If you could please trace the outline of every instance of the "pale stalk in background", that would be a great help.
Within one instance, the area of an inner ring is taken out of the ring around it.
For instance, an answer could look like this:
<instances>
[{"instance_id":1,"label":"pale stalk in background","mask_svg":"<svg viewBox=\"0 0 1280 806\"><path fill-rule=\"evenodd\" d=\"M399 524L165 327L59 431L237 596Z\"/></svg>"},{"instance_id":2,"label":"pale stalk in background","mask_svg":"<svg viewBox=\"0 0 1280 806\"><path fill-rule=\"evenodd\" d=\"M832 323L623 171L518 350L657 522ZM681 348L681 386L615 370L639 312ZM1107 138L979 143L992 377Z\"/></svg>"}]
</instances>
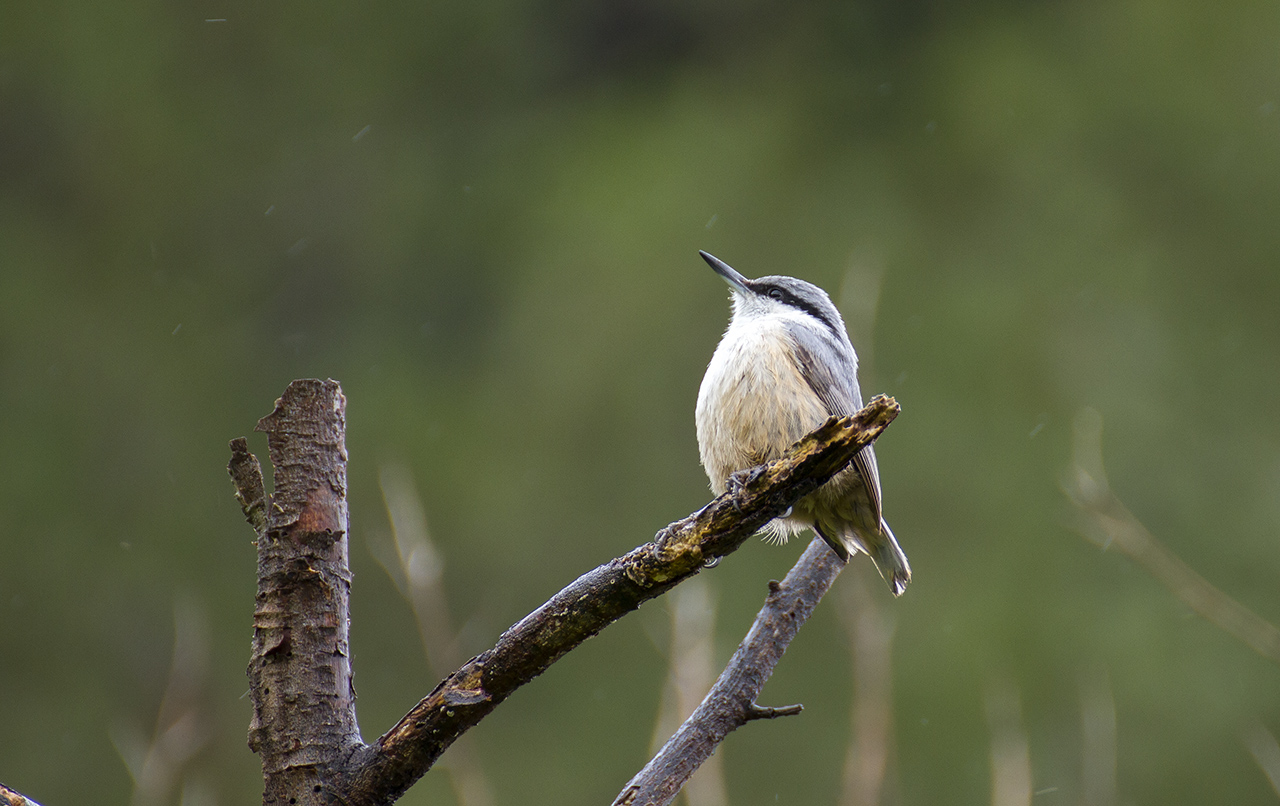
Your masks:
<instances>
[{"instance_id":1,"label":"pale stalk in background","mask_svg":"<svg viewBox=\"0 0 1280 806\"><path fill-rule=\"evenodd\" d=\"M390 561L375 552L375 556L412 609L417 625L429 672L434 678L442 678L463 663L443 586L443 562L430 537L424 507L408 468L398 465L385 465L380 469L379 480L391 526L395 555ZM494 798L470 738L461 736L442 757L440 763L449 774L459 806L492 806Z\"/></svg>"},{"instance_id":2,"label":"pale stalk in background","mask_svg":"<svg viewBox=\"0 0 1280 806\"><path fill-rule=\"evenodd\" d=\"M703 577L696 577L670 593L668 598L671 615L671 632L669 656L669 671L650 748L650 756L656 754L666 741L693 712L714 683L717 673L714 658L714 631L716 608L707 580ZM682 797L689 806L728 806L721 756L713 755L693 774L682 790Z\"/></svg>"},{"instance_id":3,"label":"pale stalk in background","mask_svg":"<svg viewBox=\"0 0 1280 806\"><path fill-rule=\"evenodd\" d=\"M876 388L875 379L871 371L874 360L874 331L885 271L884 261L872 248L860 247L850 254L844 276L838 290L839 307L845 320L851 341L857 351L859 362L859 371L864 388Z\"/></svg>"},{"instance_id":4,"label":"pale stalk in background","mask_svg":"<svg viewBox=\"0 0 1280 806\"><path fill-rule=\"evenodd\" d=\"M991 737L992 806L1030 806L1033 792L1033 783L1028 740L1023 727L1018 690L1011 681L995 680L988 686L985 701L985 711Z\"/></svg>"},{"instance_id":5,"label":"pale stalk in background","mask_svg":"<svg viewBox=\"0 0 1280 806\"><path fill-rule=\"evenodd\" d=\"M1280 630L1211 584L1160 543L1110 490L1103 463L1101 443L1102 419L1096 410L1085 408L1077 415L1074 426L1074 455L1064 491L1084 516L1077 521L1077 528L1083 536L1106 549L1114 547L1136 562L1186 604L1211 623L1231 634L1265 657L1280 664Z\"/></svg>"},{"instance_id":6,"label":"pale stalk in background","mask_svg":"<svg viewBox=\"0 0 1280 806\"><path fill-rule=\"evenodd\" d=\"M1280 744L1272 733L1259 723L1256 723L1244 732L1242 739L1246 747L1268 779L1273 789L1280 795Z\"/></svg>"},{"instance_id":7,"label":"pale stalk in background","mask_svg":"<svg viewBox=\"0 0 1280 806\"><path fill-rule=\"evenodd\" d=\"M1112 806L1116 801L1117 759L1117 719L1114 699L1106 669L1099 668L1081 675L1080 686L1082 745L1082 806Z\"/></svg>"},{"instance_id":8,"label":"pale stalk in background","mask_svg":"<svg viewBox=\"0 0 1280 806\"><path fill-rule=\"evenodd\" d=\"M1086 407L1077 414L1074 425L1074 446L1072 464L1063 490L1079 509L1082 516L1075 522L1079 533L1105 550L1114 547L1129 557L1199 615L1272 661L1280 664L1280 630L1206 580L1163 545L1120 501L1109 487L1102 456L1102 418L1096 410ZM1086 745L1084 782L1087 806L1112 804L1115 798L1115 715L1108 688L1109 714L1100 712L1094 716L1101 721L1094 728L1111 731L1109 768L1099 766L1090 771L1090 751ZM1260 725L1246 732L1242 741L1280 795L1280 750L1273 735ZM1086 704L1085 740L1090 741L1088 708ZM1097 764L1102 764L1103 749L1099 747Z\"/></svg>"},{"instance_id":9,"label":"pale stalk in background","mask_svg":"<svg viewBox=\"0 0 1280 806\"><path fill-rule=\"evenodd\" d=\"M839 802L844 806L877 806L880 802L893 741L892 677L891 650L894 631L894 621L872 594L865 573L845 573L848 582L839 587L839 612L848 636L851 657L854 694L851 711L852 734L844 765L842 794Z\"/></svg>"},{"instance_id":10,"label":"pale stalk in background","mask_svg":"<svg viewBox=\"0 0 1280 806\"><path fill-rule=\"evenodd\" d=\"M178 784L182 783L183 802L211 806L217 802L208 788L195 781L184 780L186 766L208 742L210 731L201 703L209 666L209 655L206 616L194 603L179 601L174 608L175 638L169 677L151 737L147 739L137 727L126 723L117 723L111 730L111 738L135 785L130 806L156 806L169 803Z\"/></svg>"},{"instance_id":11,"label":"pale stalk in background","mask_svg":"<svg viewBox=\"0 0 1280 806\"><path fill-rule=\"evenodd\" d=\"M891 647L894 629L893 622L867 587L864 574L845 574L849 581L841 586L839 612L848 636L855 694L851 706L851 737L844 765L841 801L842 806L874 806L880 802L889 757L891 753L893 729ZM859 357L859 371L865 385L874 385L874 334L885 271L884 260L874 249L863 246L851 252L839 291L840 307Z\"/></svg>"}]
</instances>

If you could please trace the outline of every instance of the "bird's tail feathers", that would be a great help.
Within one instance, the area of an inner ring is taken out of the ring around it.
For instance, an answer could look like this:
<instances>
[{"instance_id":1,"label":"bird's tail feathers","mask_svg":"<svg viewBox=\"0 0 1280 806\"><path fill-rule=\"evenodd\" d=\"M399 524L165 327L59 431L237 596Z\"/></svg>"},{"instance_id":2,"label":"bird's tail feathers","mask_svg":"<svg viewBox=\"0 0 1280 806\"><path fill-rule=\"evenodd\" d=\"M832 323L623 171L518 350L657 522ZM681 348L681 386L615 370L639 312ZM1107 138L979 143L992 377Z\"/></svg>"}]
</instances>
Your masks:
<instances>
[{"instance_id":1,"label":"bird's tail feathers","mask_svg":"<svg viewBox=\"0 0 1280 806\"><path fill-rule=\"evenodd\" d=\"M881 539L876 541L873 551L869 553L878 571L888 584L894 596L901 596L911 578L911 571L907 558L887 523L882 518L880 522Z\"/></svg>"},{"instance_id":2,"label":"bird's tail feathers","mask_svg":"<svg viewBox=\"0 0 1280 806\"><path fill-rule=\"evenodd\" d=\"M882 518L879 531L870 542L852 528L847 528L838 533L839 540L833 539L821 530L816 530L839 556L847 560L849 554L862 553L868 555L882 577L888 584L894 596L901 596L911 578L911 573L908 561L887 523Z\"/></svg>"}]
</instances>

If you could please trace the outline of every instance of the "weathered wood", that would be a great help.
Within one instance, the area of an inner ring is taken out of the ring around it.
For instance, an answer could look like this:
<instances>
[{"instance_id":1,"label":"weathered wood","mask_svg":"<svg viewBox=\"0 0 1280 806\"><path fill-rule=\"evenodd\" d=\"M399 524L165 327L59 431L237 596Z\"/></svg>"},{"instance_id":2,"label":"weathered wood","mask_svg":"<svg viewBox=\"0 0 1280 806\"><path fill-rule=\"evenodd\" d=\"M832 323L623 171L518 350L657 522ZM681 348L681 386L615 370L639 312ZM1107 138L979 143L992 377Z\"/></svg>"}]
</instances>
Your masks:
<instances>
[{"instance_id":1,"label":"weathered wood","mask_svg":"<svg viewBox=\"0 0 1280 806\"><path fill-rule=\"evenodd\" d=\"M659 532L652 541L583 575L504 633L494 647L464 664L374 743L361 743L355 717L347 629L350 576L347 564L346 457L343 432L345 402L335 381L295 381L258 428L267 432L276 487L269 499L261 491L261 471L241 439L232 443L231 472L243 510L258 534L259 588L250 678L254 712L249 745L262 756L266 786L263 803L375 805L392 803L433 765L445 749L514 691L539 675L559 658L643 602L655 598L737 548L765 524L840 471L895 418L900 409L893 399L879 396L851 418L833 418L795 445L788 455L749 474L739 488Z\"/></svg>"},{"instance_id":2,"label":"weathered wood","mask_svg":"<svg viewBox=\"0 0 1280 806\"><path fill-rule=\"evenodd\" d=\"M0 806L41 806L35 801L26 797L16 791L11 789L3 784L0 784Z\"/></svg>"},{"instance_id":3,"label":"weathered wood","mask_svg":"<svg viewBox=\"0 0 1280 806\"><path fill-rule=\"evenodd\" d=\"M262 493L262 472L241 439L232 445L233 457L230 469L244 513L257 532L258 578L251 660L248 668L253 714L248 746L261 757L264 775L264 804L322 804L332 802L332 785L360 740L356 719L348 637L350 574L348 563L348 519L346 495L345 400L335 381L302 380L291 383L271 414L259 421L257 430L265 432L274 473L274 490L268 501Z\"/></svg>"}]
</instances>

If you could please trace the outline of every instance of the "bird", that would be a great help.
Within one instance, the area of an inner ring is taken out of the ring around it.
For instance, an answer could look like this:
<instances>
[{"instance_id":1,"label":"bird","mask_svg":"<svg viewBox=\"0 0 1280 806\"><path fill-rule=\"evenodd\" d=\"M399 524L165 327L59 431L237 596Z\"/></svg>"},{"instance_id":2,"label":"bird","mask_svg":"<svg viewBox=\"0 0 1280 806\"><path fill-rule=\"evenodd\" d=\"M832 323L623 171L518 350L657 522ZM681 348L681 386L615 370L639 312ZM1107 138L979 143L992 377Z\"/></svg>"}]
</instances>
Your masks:
<instances>
[{"instance_id":1,"label":"bird","mask_svg":"<svg viewBox=\"0 0 1280 806\"><path fill-rule=\"evenodd\" d=\"M858 360L841 315L825 291L809 282L788 276L772 275L750 280L710 253L699 251L701 256L730 287L732 318L709 363L698 392L695 417L700 458L714 493L723 495L735 475L782 456L795 442L833 416L850 416L863 406L857 378ZM858 552L868 555L896 597L903 593L912 576L908 560L883 516L882 493L874 449L870 444L857 453L850 465L763 528L766 540L783 544L790 535L810 528L844 561Z\"/></svg>"}]
</instances>

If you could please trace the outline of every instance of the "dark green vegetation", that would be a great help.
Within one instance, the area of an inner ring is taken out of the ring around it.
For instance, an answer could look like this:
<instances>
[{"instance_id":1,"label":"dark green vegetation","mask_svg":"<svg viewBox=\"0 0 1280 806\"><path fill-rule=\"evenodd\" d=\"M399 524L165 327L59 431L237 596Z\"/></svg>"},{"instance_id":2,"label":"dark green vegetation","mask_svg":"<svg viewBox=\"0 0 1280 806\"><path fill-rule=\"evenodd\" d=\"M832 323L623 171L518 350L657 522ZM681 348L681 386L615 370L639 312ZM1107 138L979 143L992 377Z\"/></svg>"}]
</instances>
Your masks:
<instances>
[{"instance_id":1,"label":"dark green vegetation","mask_svg":"<svg viewBox=\"0 0 1280 806\"><path fill-rule=\"evenodd\" d=\"M382 465L407 465L423 495L464 657L491 646L499 633L573 579L709 500L692 432L696 386L729 314L723 285L696 255L704 247L748 275L790 272L830 289L864 358L863 393L895 395L904 412L877 445L888 517L912 562L914 582L899 602L873 584L895 621L893 790L905 805L989 803L987 698L994 685L1018 689L1039 803L1081 801L1081 691L1105 673L1116 706L1119 798L1134 803L1265 802L1274 795L1239 738L1257 720L1280 732L1280 669L1196 616L1121 555L1101 552L1066 527L1072 510L1059 490L1080 406L1101 412L1110 481L1125 504L1186 563L1273 623L1280 621L1280 226L1280 19L1270 3L658 3L18 3L0 23L0 447L0 779L46 804L125 803L133 786L115 748L148 742L170 678L176 608L191 646L189 683L165 707L195 713L195 755L183 768L188 803L253 803L261 786L245 743L254 552L225 473L228 439L248 434L293 377L339 378L348 399L355 681L366 740L385 730L431 688L412 615L376 561L390 535L377 475ZM469 733L499 804L606 803L644 762L666 666L667 603L658 600L573 652ZM818 608L766 687L762 705L806 704L804 714L739 730L721 750L733 804L833 804L849 735L850 665L834 597ZM706 575L718 600L717 660L723 661L803 546L747 545ZM434 770L402 802L449 803L447 777Z\"/></svg>"}]
</instances>

